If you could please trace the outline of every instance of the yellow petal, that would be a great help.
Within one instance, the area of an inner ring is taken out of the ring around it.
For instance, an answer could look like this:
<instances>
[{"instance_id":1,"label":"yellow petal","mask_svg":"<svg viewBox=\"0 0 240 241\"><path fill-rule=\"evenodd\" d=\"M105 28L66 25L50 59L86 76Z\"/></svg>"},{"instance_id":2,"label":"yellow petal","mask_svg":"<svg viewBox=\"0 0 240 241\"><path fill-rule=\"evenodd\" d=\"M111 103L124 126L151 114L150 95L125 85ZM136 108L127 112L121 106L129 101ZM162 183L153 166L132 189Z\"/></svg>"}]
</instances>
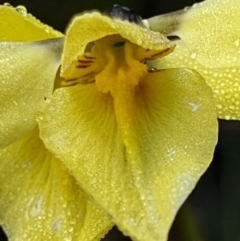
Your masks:
<instances>
[{"instance_id":1,"label":"yellow petal","mask_svg":"<svg viewBox=\"0 0 240 241\"><path fill-rule=\"evenodd\" d=\"M196 183L211 161L217 137L217 120L211 91L199 74L191 70L175 69L148 74L142 79L135 90L133 99L126 111L132 110L130 119L117 124L113 101L111 95L99 93L95 84L82 85L56 90L51 100L46 105L40 123L41 136L49 149L58 155L73 174L77 180L102 206L111 215L113 220L124 233L139 241L166 241L169 229L177 211L194 187ZM128 115L118 118L123 120ZM122 135L123 128L127 131Z\"/></svg>"},{"instance_id":2,"label":"yellow petal","mask_svg":"<svg viewBox=\"0 0 240 241\"><path fill-rule=\"evenodd\" d=\"M60 63L60 59L63 42L63 39L59 38L59 39L48 40L40 42L30 43L18 43L0 42L0 115L0 147L4 147L19 138L32 129L33 129L36 124L37 113L43 106L52 93L56 73Z\"/></svg>"},{"instance_id":3,"label":"yellow petal","mask_svg":"<svg viewBox=\"0 0 240 241\"><path fill-rule=\"evenodd\" d=\"M199 63L190 57L190 54L186 47L182 41L175 41L176 46L175 51L171 54L163 58L154 61L153 66L159 69L171 68L186 67L193 69L200 73L204 78L206 82L211 88L217 105L218 117L224 119L240 119L240 67L224 68L208 68L199 64Z\"/></svg>"},{"instance_id":4,"label":"yellow petal","mask_svg":"<svg viewBox=\"0 0 240 241\"><path fill-rule=\"evenodd\" d=\"M96 12L88 13L81 15L75 17L71 23L66 34L66 39L65 43L63 56L62 61L62 74L70 67L73 60L77 60L79 55L83 55L87 44L104 37L110 35L119 34L125 39L131 42L140 46L145 49L156 50L160 50L168 52L172 51L174 46L169 40L159 33L151 31L147 29L141 28L137 25L127 21L115 20ZM63 77L69 78L64 75Z\"/></svg>"},{"instance_id":5,"label":"yellow petal","mask_svg":"<svg viewBox=\"0 0 240 241\"><path fill-rule=\"evenodd\" d=\"M239 9L240 5L239 1L233 0L209 0L196 4L183 14L180 23L178 36L184 41L191 52L198 62L205 66L215 68L240 66L240 13Z\"/></svg>"},{"instance_id":6,"label":"yellow petal","mask_svg":"<svg viewBox=\"0 0 240 241\"><path fill-rule=\"evenodd\" d=\"M110 228L111 224L103 210L90 200L83 190L77 185L75 180L69 173L59 159L56 159L54 155L47 151L38 136L38 131L36 128L31 132L19 141L0 151L0 222L8 236L9 240L40 241L55 241L64 240L91 241L100 240Z\"/></svg>"},{"instance_id":7,"label":"yellow petal","mask_svg":"<svg viewBox=\"0 0 240 241\"><path fill-rule=\"evenodd\" d=\"M0 36L0 41L34 41L47 39L57 37L61 37L62 35L61 33L46 25L42 23L30 14L26 12L28 11L22 6L15 8L7 5L0 5L0 27L1 31Z\"/></svg>"},{"instance_id":8,"label":"yellow petal","mask_svg":"<svg viewBox=\"0 0 240 241\"><path fill-rule=\"evenodd\" d=\"M148 26L152 31L156 31L161 33L167 36L171 35L170 36L174 35L175 36L179 34L178 30L181 19L181 17L186 11L186 7L185 9L159 15L151 17L147 19L144 19L143 21L147 27Z\"/></svg>"}]
</instances>

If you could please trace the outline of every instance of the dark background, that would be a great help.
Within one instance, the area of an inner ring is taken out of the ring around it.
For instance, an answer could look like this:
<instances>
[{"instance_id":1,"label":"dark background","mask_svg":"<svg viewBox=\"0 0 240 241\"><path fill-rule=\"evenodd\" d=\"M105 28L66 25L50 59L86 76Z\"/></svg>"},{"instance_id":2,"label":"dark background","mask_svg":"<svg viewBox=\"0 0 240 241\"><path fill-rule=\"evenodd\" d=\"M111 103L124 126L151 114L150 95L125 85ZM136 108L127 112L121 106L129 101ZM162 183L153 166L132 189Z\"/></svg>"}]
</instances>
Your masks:
<instances>
[{"instance_id":1,"label":"dark background","mask_svg":"<svg viewBox=\"0 0 240 241\"><path fill-rule=\"evenodd\" d=\"M43 22L48 24L58 30L64 31L67 24L71 18L74 14L89 10L96 9L102 11L106 9L115 4L126 6L133 10L145 18L158 14L172 11L183 8L187 5L190 5L195 1L191 0L141 0L136 1L118 0L117 2L112 0L91 0L87 1L79 0L11 0L8 2L12 5L24 5L28 10L32 14Z\"/></svg>"},{"instance_id":2,"label":"dark background","mask_svg":"<svg viewBox=\"0 0 240 241\"><path fill-rule=\"evenodd\" d=\"M198 184L196 188L187 201L181 209L176 219L170 232L169 241L240 241L240 122L236 121L220 121L219 143L216 148L214 159L210 167ZM192 0L142 0L134 1L120 0L116 2L109 0L91 0L87 1L73 0L40 0L36 1L32 0L13 0L9 3L14 6L19 5L24 5L28 11L45 23L63 32L69 21L74 14L88 10L97 9L101 11L116 3L130 8L136 12L144 18L159 14L177 10L194 3ZM130 240L115 228L106 236L105 241L117 241ZM2 241L6 239L2 236L0 239Z\"/></svg>"}]
</instances>

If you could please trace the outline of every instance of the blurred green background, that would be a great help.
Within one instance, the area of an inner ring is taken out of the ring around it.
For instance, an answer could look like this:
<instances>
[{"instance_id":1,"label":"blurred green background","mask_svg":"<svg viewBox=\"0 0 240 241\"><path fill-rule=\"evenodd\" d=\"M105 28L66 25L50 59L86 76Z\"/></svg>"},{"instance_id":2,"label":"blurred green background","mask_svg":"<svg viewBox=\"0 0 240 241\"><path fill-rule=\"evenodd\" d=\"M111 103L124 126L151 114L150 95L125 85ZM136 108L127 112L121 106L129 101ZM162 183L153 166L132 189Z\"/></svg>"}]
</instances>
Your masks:
<instances>
[{"instance_id":1,"label":"blurred green background","mask_svg":"<svg viewBox=\"0 0 240 241\"><path fill-rule=\"evenodd\" d=\"M214 159L209 169L201 179L196 188L178 214L169 235L169 241L240 241L240 122L236 121L219 121L220 127L219 138L219 142L216 149ZM144 0L134 1L120 0L117 2L110 0L91 0L87 1L73 0L13 0L9 3L13 5L24 5L28 10L31 13L42 21L61 31L65 31L68 22L74 14L89 10L96 9L102 11L114 4L117 4L129 7L144 18L147 18L159 14L174 11L191 5L195 2L191 0ZM116 241L131 240L123 235L115 227L106 237L103 241ZM0 239L2 241L6 240L3 233Z\"/></svg>"}]
</instances>

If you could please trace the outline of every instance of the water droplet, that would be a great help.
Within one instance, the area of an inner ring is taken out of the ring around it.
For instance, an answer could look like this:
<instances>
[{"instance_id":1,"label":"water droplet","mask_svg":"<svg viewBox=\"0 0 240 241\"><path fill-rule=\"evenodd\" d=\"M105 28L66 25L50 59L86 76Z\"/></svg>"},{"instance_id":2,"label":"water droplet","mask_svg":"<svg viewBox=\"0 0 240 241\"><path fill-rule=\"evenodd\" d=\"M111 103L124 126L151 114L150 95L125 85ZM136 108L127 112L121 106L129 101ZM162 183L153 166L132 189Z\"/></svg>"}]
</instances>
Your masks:
<instances>
[{"instance_id":1,"label":"water droplet","mask_svg":"<svg viewBox=\"0 0 240 241\"><path fill-rule=\"evenodd\" d=\"M197 55L196 52L192 52L191 54L191 58L194 59L196 59Z\"/></svg>"},{"instance_id":2,"label":"water droplet","mask_svg":"<svg viewBox=\"0 0 240 241\"><path fill-rule=\"evenodd\" d=\"M197 109L201 106L199 104L191 102L189 102L189 104L192 108L192 112L193 111L199 110Z\"/></svg>"},{"instance_id":3,"label":"water droplet","mask_svg":"<svg viewBox=\"0 0 240 241\"><path fill-rule=\"evenodd\" d=\"M32 167L32 163L27 161L28 162L23 163L22 166L23 168L30 169Z\"/></svg>"},{"instance_id":4,"label":"water droplet","mask_svg":"<svg viewBox=\"0 0 240 241\"><path fill-rule=\"evenodd\" d=\"M31 211L31 215L34 217L38 216L41 212L42 211L43 197L40 197L36 202L34 205L33 209Z\"/></svg>"},{"instance_id":5,"label":"water droplet","mask_svg":"<svg viewBox=\"0 0 240 241\"><path fill-rule=\"evenodd\" d=\"M58 231L59 230L61 226L61 222L59 218L57 218L54 223L53 225L53 229L54 231Z\"/></svg>"},{"instance_id":6,"label":"water droplet","mask_svg":"<svg viewBox=\"0 0 240 241\"><path fill-rule=\"evenodd\" d=\"M10 3L6 2L3 4L3 6L12 7L12 5Z\"/></svg>"},{"instance_id":7,"label":"water droplet","mask_svg":"<svg viewBox=\"0 0 240 241\"><path fill-rule=\"evenodd\" d=\"M25 16L27 15L27 10L24 6L20 5L16 7L16 11L22 15Z\"/></svg>"},{"instance_id":8,"label":"water droplet","mask_svg":"<svg viewBox=\"0 0 240 241\"><path fill-rule=\"evenodd\" d=\"M72 241L72 237L70 236L68 236L64 239L67 241Z\"/></svg>"},{"instance_id":9,"label":"water droplet","mask_svg":"<svg viewBox=\"0 0 240 241\"><path fill-rule=\"evenodd\" d=\"M134 223L135 221L136 220L132 217L129 218L130 223Z\"/></svg>"},{"instance_id":10,"label":"water droplet","mask_svg":"<svg viewBox=\"0 0 240 241\"><path fill-rule=\"evenodd\" d=\"M196 3L192 5L192 8L195 8L200 5L197 3Z\"/></svg>"},{"instance_id":11,"label":"water droplet","mask_svg":"<svg viewBox=\"0 0 240 241\"><path fill-rule=\"evenodd\" d=\"M239 47L239 39L237 39L234 43L236 47Z\"/></svg>"}]
</instances>

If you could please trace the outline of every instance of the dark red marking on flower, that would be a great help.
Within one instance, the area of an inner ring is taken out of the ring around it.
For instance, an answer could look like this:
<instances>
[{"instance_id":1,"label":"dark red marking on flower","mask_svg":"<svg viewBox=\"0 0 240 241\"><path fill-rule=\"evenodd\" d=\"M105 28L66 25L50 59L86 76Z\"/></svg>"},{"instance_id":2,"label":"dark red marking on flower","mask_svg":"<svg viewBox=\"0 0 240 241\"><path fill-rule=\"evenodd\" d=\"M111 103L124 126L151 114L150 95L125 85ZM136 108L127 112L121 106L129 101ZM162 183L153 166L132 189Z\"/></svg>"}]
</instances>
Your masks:
<instances>
[{"instance_id":1,"label":"dark red marking on flower","mask_svg":"<svg viewBox=\"0 0 240 241\"><path fill-rule=\"evenodd\" d=\"M89 63L93 63L95 61L89 60L78 60L79 63L84 63L88 64Z\"/></svg>"},{"instance_id":2,"label":"dark red marking on flower","mask_svg":"<svg viewBox=\"0 0 240 241\"><path fill-rule=\"evenodd\" d=\"M83 55L84 58L89 59L96 59L96 57L92 56Z\"/></svg>"}]
</instances>

